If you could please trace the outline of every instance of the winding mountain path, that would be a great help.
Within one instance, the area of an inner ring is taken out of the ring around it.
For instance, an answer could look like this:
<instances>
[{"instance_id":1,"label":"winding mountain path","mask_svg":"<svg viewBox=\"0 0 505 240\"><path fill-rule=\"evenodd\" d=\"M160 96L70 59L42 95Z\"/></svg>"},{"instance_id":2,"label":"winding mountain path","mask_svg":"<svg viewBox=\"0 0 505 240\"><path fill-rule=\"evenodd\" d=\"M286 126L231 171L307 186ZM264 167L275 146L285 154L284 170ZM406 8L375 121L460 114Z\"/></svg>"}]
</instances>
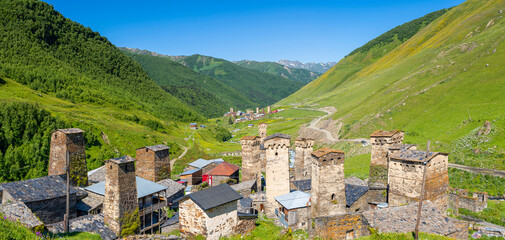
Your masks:
<instances>
[{"instance_id":1,"label":"winding mountain path","mask_svg":"<svg viewBox=\"0 0 505 240\"><path fill-rule=\"evenodd\" d=\"M448 166L452 168L460 169L461 170L479 174L490 175L505 178L505 171L499 170L490 169L474 167L466 166L457 164L449 163Z\"/></svg>"},{"instance_id":2,"label":"winding mountain path","mask_svg":"<svg viewBox=\"0 0 505 240\"><path fill-rule=\"evenodd\" d=\"M191 140L194 133L193 131L188 137L189 138L185 138L186 142L187 140L188 142L189 147L183 146L181 147L185 149L184 150L182 154L176 158L175 158L170 161L170 166L172 170L173 168L173 167L176 161L180 159L185 156L187 152L190 148L192 143L189 142L189 140Z\"/></svg>"}]
</instances>

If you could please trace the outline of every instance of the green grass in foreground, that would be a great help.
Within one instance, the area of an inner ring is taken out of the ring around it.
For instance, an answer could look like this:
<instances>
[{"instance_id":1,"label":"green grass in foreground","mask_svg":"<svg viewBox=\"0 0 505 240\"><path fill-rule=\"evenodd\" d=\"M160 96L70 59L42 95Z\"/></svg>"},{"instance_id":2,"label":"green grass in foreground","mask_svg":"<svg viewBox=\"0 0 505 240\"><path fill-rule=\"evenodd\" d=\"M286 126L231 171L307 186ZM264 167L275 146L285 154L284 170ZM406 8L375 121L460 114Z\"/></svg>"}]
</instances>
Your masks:
<instances>
[{"instance_id":1,"label":"green grass in foreground","mask_svg":"<svg viewBox=\"0 0 505 240\"><path fill-rule=\"evenodd\" d=\"M413 233L373 233L372 235L364 237L358 238L360 240L407 240L414 239L414 237ZM449 240L453 238L443 237L445 236L443 236L424 233L419 233L419 239L424 240Z\"/></svg>"},{"instance_id":2,"label":"green grass in foreground","mask_svg":"<svg viewBox=\"0 0 505 240\"><path fill-rule=\"evenodd\" d=\"M490 200L489 199L487 208L482 211L483 212L476 213L466 209L461 209L459 210L460 214L474 217L485 221L488 222L505 227L505 221L504 223L505 215L505 202L501 201L496 201Z\"/></svg>"}]
</instances>

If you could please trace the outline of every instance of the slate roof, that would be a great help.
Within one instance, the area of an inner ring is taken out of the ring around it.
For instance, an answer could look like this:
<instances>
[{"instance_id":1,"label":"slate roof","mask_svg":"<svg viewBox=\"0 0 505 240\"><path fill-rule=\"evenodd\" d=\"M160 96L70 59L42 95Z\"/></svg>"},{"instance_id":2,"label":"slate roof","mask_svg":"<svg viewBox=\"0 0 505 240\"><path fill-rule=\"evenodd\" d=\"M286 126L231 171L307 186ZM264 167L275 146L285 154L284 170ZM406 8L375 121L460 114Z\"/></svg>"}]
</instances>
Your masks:
<instances>
[{"instance_id":1,"label":"slate roof","mask_svg":"<svg viewBox=\"0 0 505 240\"><path fill-rule=\"evenodd\" d=\"M434 157L440 153L434 152L430 152L428 153L428 157L426 160L426 152L424 151L408 150L404 150L398 152L391 155L390 158L402 160L417 162L422 162L431 160Z\"/></svg>"},{"instance_id":2,"label":"slate roof","mask_svg":"<svg viewBox=\"0 0 505 240\"><path fill-rule=\"evenodd\" d=\"M291 137L291 136L286 134L276 133L272 135L270 135L264 138L264 141L270 140L271 139L280 138L289 139L290 141Z\"/></svg>"},{"instance_id":3,"label":"slate roof","mask_svg":"<svg viewBox=\"0 0 505 240\"><path fill-rule=\"evenodd\" d=\"M190 175L201 170L199 167L198 169L194 169L188 170L180 174L180 176L189 175Z\"/></svg>"},{"instance_id":4,"label":"slate roof","mask_svg":"<svg viewBox=\"0 0 505 240\"><path fill-rule=\"evenodd\" d=\"M346 184L345 186L346 202L346 206L349 207L367 192L369 188L368 187L367 185L360 185Z\"/></svg>"},{"instance_id":5,"label":"slate roof","mask_svg":"<svg viewBox=\"0 0 505 240\"><path fill-rule=\"evenodd\" d=\"M398 150L409 149L418 145L413 144L395 144L391 146L387 149Z\"/></svg>"},{"instance_id":6,"label":"slate roof","mask_svg":"<svg viewBox=\"0 0 505 240\"><path fill-rule=\"evenodd\" d=\"M123 156L118 158L114 158L107 160L113 162L117 164L122 164L132 162L136 160L132 157L127 155L125 156Z\"/></svg>"},{"instance_id":7,"label":"slate roof","mask_svg":"<svg viewBox=\"0 0 505 240\"><path fill-rule=\"evenodd\" d=\"M0 211L3 215L3 216L12 221L18 221L29 228L32 228L43 225L43 224L33 213L24 203L11 203L13 204L8 204L0 205Z\"/></svg>"},{"instance_id":8,"label":"slate roof","mask_svg":"<svg viewBox=\"0 0 505 240\"><path fill-rule=\"evenodd\" d=\"M93 210L99 207L103 204L103 201L99 199L95 198L97 197L88 196L88 197L82 199L78 201L76 205L76 209L83 211L90 212L88 211Z\"/></svg>"},{"instance_id":9,"label":"slate roof","mask_svg":"<svg viewBox=\"0 0 505 240\"><path fill-rule=\"evenodd\" d=\"M55 131L63 132L61 133L70 134L82 133L86 132L78 128L69 128L67 129L58 129Z\"/></svg>"},{"instance_id":10,"label":"slate roof","mask_svg":"<svg viewBox=\"0 0 505 240\"><path fill-rule=\"evenodd\" d=\"M90 171L86 174L88 174L88 181L92 183L93 184L105 181L105 166L102 166L98 168Z\"/></svg>"},{"instance_id":11,"label":"slate roof","mask_svg":"<svg viewBox=\"0 0 505 240\"><path fill-rule=\"evenodd\" d=\"M165 192L165 197L170 197L174 195L180 191L185 189L186 187L182 184L170 179L165 179L157 182L156 183L161 185L167 187L166 191Z\"/></svg>"},{"instance_id":12,"label":"slate roof","mask_svg":"<svg viewBox=\"0 0 505 240\"><path fill-rule=\"evenodd\" d=\"M162 144L157 144L159 145L150 146L142 147L145 148L146 148L155 152L163 150L171 149L167 146ZM138 148L141 149L142 149L142 148Z\"/></svg>"},{"instance_id":13,"label":"slate roof","mask_svg":"<svg viewBox=\"0 0 505 240\"><path fill-rule=\"evenodd\" d=\"M379 210L371 210L363 212L363 215L370 225L370 227L375 229L380 233L394 232L395 233L412 232L416 222L418 203L415 203L404 206L396 207L391 207ZM422 232L440 235L446 235L458 231L453 219L446 217L434 204L429 201L424 201L423 203L419 229Z\"/></svg>"},{"instance_id":14,"label":"slate roof","mask_svg":"<svg viewBox=\"0 0 505 240\"><path fill-rule=\"evenodd\" d=\"M250 191L252 187L256 184L256 180L246 180L248 181L244 181L237 184L231 185L231 186L235 191L239 192L243 190L248 190Z\"/></svg>"},{"instance_id":15,"label":"slate roof","mask_svg":"<svg viewBox=\"0 0 505 240\"><path fill-rule=\"evenodd\" d=\"M300 138L298 138L294 141L311 141L315 139L310 138L298 137Z\"/></svg>"},{"instance_id":16,"label":"slate roof","mask_svg":"<svg viewBox=\"0 0 505 240\"><path fill-rule=\"evenodd\" d=\"M302 191L307 191L311 190L311 179L307 179L303 180L300 180L291 182L295 185L295 186L297 190Z\"/></svg>"},{"instance_id":17,"label":"slate roof","mask_svg":"<svg viewBox=\"0 0 505 240\"><path fill-rule=\"evenodd\" d=\"M330 153L344 153L343 151L335 149L323 148L312 152L312 155L319 158L326 155Z\"/></svg>"},{"instance_id":18,"label":"slate roof","mask_svg":"<svg viewBox=\"0 0 505 240\"><path fill-rule=\"evenodd\" d=\"M293 192L279 196L275 197L276 200L284 207L289 210L299 208L309 207L310 205L310 193L306 193L301 191L293 191Z\"/></svg>"},{"instance_id":19,"label":"slate roof","mask_svg":"<svg viewBox=\"0 0 505 240\"><path fill-rule=\"evenodd\" d=\"M107 240L117 239L116 234L104 223L104 219L103 214L97 214L95 215L88 215L76 218L70 219L69 232L90 232L95 233L100 235L102 239ZM53 224L47 225L48 230L55 234L64 232L63 226L63 222L59 222Z\"/></svg>"},{"instance_id":20,"label":"slate roof","mask_svg":"<svg viewBox=\"0 0 505 240\"><path fill-rule=\"evenodd\" d=\"M244 136L240 139L243 140L254 140L260 137L256 136Z\"/></svg>"},{"instance_id":21,"label":"slate roof","mask_svg":"<svg viewBox=\"0 0 505 240\"><path fill-rule=\"evenodd\" d=\"M400 132L399 130L389 131L377 130L379 131L376 131L369 136L372 137L390 137L399 132Z\"/></svg>"},{"instance_id":22,"label":"slate roof","mask_svg":"<svg viewBox=\"0 0 505 240\"><path fill-rule=\"evenodd\" d=\"M169 226L175 224L179 223L179 212L175 212L171 218L170 218L161 225L161 228Z\"/></svg>"},{"instance_id":23,"label":"slate roof","mask_svg":"<svg viewBox=\"0 0 505 240\"><path fill-rule=\"evenodd\" d=\"M201 208L205 211L225 204L234 201L241 199L242 197L239 193L234 190L227 184L220 184L220 185L202 190L185 196L181 198L176 200L177 201L184 199L189 198L197 204Z\"/></svg>"},{"instance_id":24,"label":"slate roof","mask_svg":"<svg viewBox=\"0 0 505 240\"><path fill-rule=\"evenodd\" d=\"M239 200L237 204L237 211L243 213L249 213L249 212L252 207L252 199L250 198L243 198Z\"/></svg>"},{"instance_id":25,"label":"slate roof","mask_svg":"<svg viewBox=\"0 0 505 240\"><path fill-rule=\"evenodd\" d=\"M352 177L345 178L345 184L350 184L355 185L366 186L368 185L367 182L354 176L350 176Z\"/></svg>"},{"instance_id":26,"label":"slate roof","mask_svg":"<svg viewBox=\"0 0 505 240\"><path fill-rule=\"evenodd\" d=\"M261 192L252 193L249 197L254 201L259 202L265 202L266 200L266 193L265 191L261 191Z\"/></svg>"},{"instance_id":27,"label":"slate roof","mask_svg":"<svg viewBox=\"0 0 505 240\"><path fill-rule=\"evenodd\" d=\"M66 182L62 175L51 175L53 176L48 176L20 181L5 183L1 185L4 190L3 191L7 192L15 199L21 202L25 203L38 201L56 198L66 196ZM70 186L70 194L77 194L77 188Z\"/></svg>"},{"instance_id":28,"label":"slate roof","mask_svg":"<svg viewBox=\"0 0 505 240\"><path fill-rule=\"evenodd\" d=\"M209 161L204 159L199 159L197 160L196 160L188 164L190 166L198 168L203 168L212 162Z\"/></svg>"},{"instance_id":29,"label":"slate roof","mask_svg":"<svg viewBox=\"0 0 505 240\"><path fill-rule=\"evenodd\" d=\"M239 167L233 164L226 162L224 162L218 165L208 173L209 175L218 176L229 176L233 174L240 169L239 168Z\"/></svg>"},{"instance_id":30,"label":"slate roof","mask_svg":"<svg viewBox=\"0 0 505 240\"><path fill-rule=\"evenodd\" d=\"M167 189L167 187L161 185L145 179L138 177L136 177L137 198L141 198ZM104 196L105 196L105 181L86 187L85 190Z\"/></svg>"}]
</instances>

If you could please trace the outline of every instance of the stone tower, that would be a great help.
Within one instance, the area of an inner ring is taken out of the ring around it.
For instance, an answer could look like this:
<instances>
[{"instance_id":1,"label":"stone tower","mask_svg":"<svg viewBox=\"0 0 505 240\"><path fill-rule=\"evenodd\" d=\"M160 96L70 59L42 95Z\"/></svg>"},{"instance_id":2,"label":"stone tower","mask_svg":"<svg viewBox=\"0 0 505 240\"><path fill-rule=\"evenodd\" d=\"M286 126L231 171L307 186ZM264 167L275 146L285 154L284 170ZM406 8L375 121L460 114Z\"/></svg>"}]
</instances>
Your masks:
<instances>
[{"instance_id":1,"label":"stone tower","mask_svg":"<svg viewBox=\"0 0 505 240\"><path fill-rule=\"evenodd\" d=\"M170 166L169 149L170 148L164 145L160 144L159 145L143 147L136 150L136 157L137 161L136 166L136 175L142 178L146 179L150 181L155 182L165 179L169 179L171 171Z\"/></svg>"},{"instance_id":2,"label":"stone tower","mask_svg":"<svg viewBox=\"0 0 505 240\"><path fill-rule=\"evenodd\" d=\"M259 114L259 107L256 107L256 114Z\"/></svg>"},{"instance_id":3,"label":"stone tower","mask_svg":"<svg viewBox=\"0 0 505 240\"><path fill-rule=\"evenodd\" d=\"M87 168L85 150L85 142L83 134L83 130L76 128L71 128L67 129L59 129L53 132L51 138L51 144L49 162L48 175L57 175L66 174L66 158L68 153L70 169L70 183L74 186L83 186L87 185Z\"/></svg>"},{"instance_id":4,"label":"stone tower","mask_svg":"<svg viewBox=\"0 0 505 240\"><path fill-rule=\"evenodd\" d=\"M312 169L311 192L311 213L312 217L316 217L329 216L346 213L345 177L344 176L344 163L345 159L344 152L338 150L325 148L312 152L314 159Z\"/></svg>"},{"instance_id":5,"label":"stone tower","mask_svg":"<svg viewBox=\"0 0 505 240\"><path fill-rule=\"evenodd\" d=\"M267 106L267 113L271 113L271 107L269 106Z\"/></svg>"},{"instance_id":6,"label":"stone tower","mask_svg":"<svg viewBox=\"0 0 505 240\"><path fill-rule=\"evenodd\" d=\"M123 221L126 215L131 215L138 209L138 205L135 170L135 159L129 156L122 157L108 160L105 165L105 194L103 206L103 210L104 220L111 230L115 232L117 236L121 236L121 232L123 227Z\"/></svg>"},{"instance_id":7,"label":"stone tower","mask_svg":"<svg viewBox=\"0 0 505 240\"><path fill-rule=\"evenodd\" d=\"M241 151L242 158L242 180L245 181L252 180L256 180L256 184L257 188L256 191L261 188L261 170L260 147L260 138L257 136L245 136L241 138L242 152Z\"/></svg>"},{"instance_id":8,"label":"stone tower","mask_svg":"<svg viewBox=\"0 0 505 240\"><path fill-rule=\"evenodd\" d=\"M419 201L422 185L422 181L424 170L427 165L424 200L429 200L435 204L441 211L445 211L449 206L448 197L449 188L448 165L448 153L429 152L427 159L425 151L407 150L402 150L392 154L389 158L389 185L388 202L390 206L399 206Z\"/></svg>"},{"instance_id":9,"label":"stone tower","mask_svg":"<svg viewBox=\"0 0 505 240\"><path fill-rule=\"evenodd\" d=\"M277 133L264 138L264 146L266 150L266 182L267 214L270 216L274 216L274 212L276 207L275 201L275 197L286 194L290 192L289 167L289 151L291 137L288 135Z\"/></svg>"},{"instance_id":10,"label":"stone tower","mask_svg":"<svg viewBox=\"0 0 505 240\"><path fill-rule=\"evenodd\" d=\"M294 176L295 180L311 179L312 170L312 158L311 153L313 152L313 148L314 140L307 138L299 138L295 140L296 149L295 150L295 163Z\"/></svg>"},{"instance_id":11,"label":"stone tower","mask_svg":"<svg viewBox=\"0 0 505 240\"><path fill-rule=\"evenodd\" d=\"M402 144L404 136L404 132L399 130L391 131L385 131L379 130L370 135L370 142L372 146L371 156L370 171L370 177L368 183L370 189L382 191L383 190L387 190L388 182L388 149L396 145Z\"/></svg>"},{"instance_id":12,"label":"stone tower","mask_svg":"<svg viewBox=\"0 0 505 240\"><path fill-rule=\"evenodd\" d=\"M263 140L263 139L267 137L267 128L268 124L263 122L264 123L260 123L258 126L259 138L260 138L262 142Z\"/></svg>"}]
</instances>

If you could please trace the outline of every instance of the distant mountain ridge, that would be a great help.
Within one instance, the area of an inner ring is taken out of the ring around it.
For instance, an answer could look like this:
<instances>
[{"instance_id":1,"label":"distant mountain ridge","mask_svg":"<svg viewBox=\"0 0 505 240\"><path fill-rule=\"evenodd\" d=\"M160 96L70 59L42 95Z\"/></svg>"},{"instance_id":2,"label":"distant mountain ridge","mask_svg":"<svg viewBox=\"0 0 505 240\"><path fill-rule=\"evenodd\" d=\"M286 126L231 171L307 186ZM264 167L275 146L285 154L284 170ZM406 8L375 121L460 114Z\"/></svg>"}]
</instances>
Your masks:
<instances>
[{"instance_id":1,"label":"distant mountain ridge","mask_svg":"<svg viewBox=\"0 0 505 240\"><path fill-rule=\"evenodd\" d=\"M291 68L304 69L321 74L326 72L327 71L336 64L338 63L336 62L317 63L311 62L307 63L303 63L299 61L295 61L284 59L282 59L277 62L280 64Z\"/></svg>"},{"instance_id":2,"label":"distant mountain ridge","mask_svg":"<svg viewBox=\"0 0 505 240\"><path fill-rule=\"evenodd\" d=\"M313 72L305 69L293 68L273 62L261 62L245 60L239 61L233 63L243 67L271 74L300 82L306 84L310 82L320 76L320 73Z\"/></svg>"}]
</instances>

